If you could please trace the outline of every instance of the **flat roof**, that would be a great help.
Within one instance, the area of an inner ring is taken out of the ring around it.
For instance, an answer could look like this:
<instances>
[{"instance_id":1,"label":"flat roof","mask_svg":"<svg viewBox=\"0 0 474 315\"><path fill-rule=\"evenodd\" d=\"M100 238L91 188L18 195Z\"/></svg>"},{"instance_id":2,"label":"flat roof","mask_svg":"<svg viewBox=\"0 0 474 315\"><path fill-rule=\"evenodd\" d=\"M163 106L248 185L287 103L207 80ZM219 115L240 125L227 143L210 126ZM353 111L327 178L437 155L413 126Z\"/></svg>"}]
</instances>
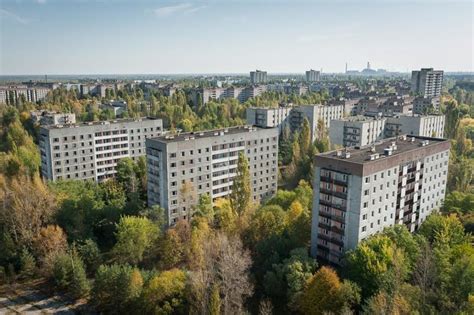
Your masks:
<instances>
[{"instance_id":1,"label":"flat roof","mask_svg":"<svg viewBox=\"0 0 474 315\"><path fill-rule=\"evenodd\" d=\"M441 143L448 143L450 142L446 139L425 137L415 136L403 135L398 137L388 138L373 144L361 147L350 147L345 149L336 150L316 155L319 157L327 158L362 164L374 161L370 157L377 154L379 155L378 159L382 159L406 154L407 152L417 150L423 148L429 148L437 145ZM385 150L391 148L391 155L385 155ZM348 158L346 153L350 156Z\"/></svg>"},{"instance_id":2,"label":"flat roof","mask_svg":"<svg viewBox=\"0 0 474 315\"><path fill-rule=\"evenodd\" d=\"M77 127L96 126L103 125L107 125L123 123L132 122L150 121L157 120L161 120L160 118L144 117L140 118L128 118L102 121L84 122L72 124L52 125L42 126L42 128L47 129L63 129Z\"/></svg>"},{"instance_id":3,"label":"flat roof","mask_svg":"<svg viewBox=\"0 0 474 315\"><path fill-rule=\"evenodd\" d=\"M157 137L151 138L149 140L162 142L166 143L179 142L187 140L201 139L204 138L218 137L228 135L250 132L265 130L278 129L276 128L262 128L253 126L245 125L240 126L202 131L191 132L179 133L169 133Z\"/></svg>"}]
</instances>

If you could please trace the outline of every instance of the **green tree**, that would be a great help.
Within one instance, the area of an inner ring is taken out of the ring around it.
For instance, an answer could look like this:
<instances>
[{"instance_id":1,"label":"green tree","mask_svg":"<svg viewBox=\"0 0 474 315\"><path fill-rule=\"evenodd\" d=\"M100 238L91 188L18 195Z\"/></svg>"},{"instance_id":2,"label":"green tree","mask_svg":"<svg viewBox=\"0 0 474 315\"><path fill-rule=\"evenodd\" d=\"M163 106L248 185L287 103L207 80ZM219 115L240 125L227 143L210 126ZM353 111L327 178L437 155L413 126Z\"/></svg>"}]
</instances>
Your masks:
<instances>
[{"instance_id":1,"label":"green tree","mask_svg":"<svg viewBox=\"0 0 474 315\"><path fill-rule=\"evenodd\" d=\"M147 250L153 245L157 238L159 230L156 225L152 223L149 219L141 217L125 216L120 219L120 221L117 226L116 238L117 242L112 251L115 259L120 262L136 264L142 261Z\"/></svg>"},{"instance_id":2,"label":"green tree","mask_svg":"<svg viewBox=\"0 0 474 315\"><path fill-rule=\"evenodd\" d=\"M75 251L70 251L67 253L59 254L55 259L53 269L53 279L56 286L61 289L69 292L73 297L78 298L84 297L89 293L90 287L89 281L87 279L84 265L81 259Z\"/></svg>"},{"instance_id":3,"label":"green tree","mask_svg":"<svg viewBox=\"0 0 474 315\"><path fill-rule=\"evenodd\" d=\"M128 265L122 265L114 264L109 266L105 265L101 265L96 272L94 284L91 296L92 298L92 303L98 311L106 313L117 313L136 312L137 308L137 300L142 292L143 280L139 270Z\"/></svg>"},{"instance_id":4,"label":"green tree","mask_svg":"<svg viewBox=\"0 0 474 315\"><path fill-rule=\"evenodd\" d=\"M212 200L209 194L205 193L200 195L196 211L194 214L194 216L205 218L209 221L207 222L213 224L214 218L214 211L212 203Z\"/></svg>"},{"instance_id":5,"label":"green tree","mask_svg":"<svg viewBox=\"0 0 474 315\"><path fill-rule=\"evenodd\" d=\"M340 314L344 309L349 307L351 302L358 301L358 290L351 285L342 283L335 271L328 267L324 266L317 271L307 282L304 290L302 294L298 305L301 312L305 314L324 314L329 313Z\"/></svg>"},{"instance_id":6,"label":"green tree","mask_svg":"<svg viewBox=\"0 0 474 315\"><path fill-rule=\"evenodd\" d=\"M247 159L243 153L240 153L238 160L237 173L233 181L232 191L230 195L230 200L232 208L239 216L243 216L247 211L250 207L251 201L251 186L250 179L249 164Z\"/></svg>"},{"instance_id":7,"label":"green tree","mask_svg":"<svg viewBox=\"0 0 474 315\"><path fill-rule=\"evenodd\" d=\"M184 314L185 306L186 273L178 269L173 269L171 270L165 271L152 278L143 290L143 294L144 306L148 313L157 314Z\"/></svg>"}]
</instances>

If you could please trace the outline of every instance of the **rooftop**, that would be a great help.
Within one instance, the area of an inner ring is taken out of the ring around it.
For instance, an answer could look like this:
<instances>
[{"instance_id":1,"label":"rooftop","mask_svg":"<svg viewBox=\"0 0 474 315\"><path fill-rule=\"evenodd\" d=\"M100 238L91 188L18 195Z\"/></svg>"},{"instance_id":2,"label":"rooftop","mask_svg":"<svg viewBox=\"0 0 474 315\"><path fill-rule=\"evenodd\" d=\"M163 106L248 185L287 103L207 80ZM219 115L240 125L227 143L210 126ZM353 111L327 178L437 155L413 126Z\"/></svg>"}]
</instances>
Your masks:
<instances>
[{"instance_id":1,"label":"rooftop","mask_svg":"<svg viewBox=\"0 0 474 315\"><path fill-rule=\"evenodd\" d=\"M135 118L137 119L131 118L119 119L104 121L85 122L73 124L56 125L52 125L44 126L41 128L50 129L61 129L90 126L105 125L124 123L131 122L151 121L154 120L162 120L158 118L145 117L141 117L143 118Z\"/></svg>"},{"instance_id":2,"label":"rooftop","mask_svg":"<svg viewBox=\"0 0 474 315\"><path fill-rule=\"evenodd\" d=\"M181 133L174 133L176 134L168 133L168 134L153 138L150 140L163 142L167 143L185 141L204 138L218 137L231 134L236 134L250 132L267 129L277 129L275 128L261 128L253 126L243 125L241 126L231 127L227 128L211 130L191 132Z\"/></svg>"},{"instance_id":3,"label":"rooftop","mask_svg":"<svg viewBox=\"0 0 474 315\"><path fill-rule=\"evenodd\" d=\"M391 156L403 155L410 151L414 151L422 147L426 147L426 148L435 146L441 143L449 143L449 140L445 139L414 136L407 136L403 135L398 137L390 138L385 139L374 144L362 147L352 147L345 149L337 150L324 153L317 155L320 157L324 157L338 160L342 160L353 163L362 164L376 160L386 159Z\"/></svg>"}]
</instances>

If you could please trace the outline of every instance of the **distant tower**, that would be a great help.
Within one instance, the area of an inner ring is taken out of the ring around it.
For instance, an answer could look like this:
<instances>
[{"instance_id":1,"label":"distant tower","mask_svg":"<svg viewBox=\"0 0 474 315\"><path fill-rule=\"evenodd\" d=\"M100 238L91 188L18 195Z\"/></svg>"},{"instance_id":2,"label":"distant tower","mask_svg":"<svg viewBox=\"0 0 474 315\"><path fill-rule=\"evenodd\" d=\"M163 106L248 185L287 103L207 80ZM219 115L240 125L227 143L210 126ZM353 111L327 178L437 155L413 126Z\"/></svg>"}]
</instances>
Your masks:
<instances>
[{"instance_id":1,"label":"distant tower","mask_svg":"<svg viewBox=\"0 0 474 315\"><path fill-rule=\"evenodd\" d=\"M367 69L371 70L369 69L371 69L370 66L370 62L367 62Z\"/></svg>"},{"instance_id":2,"label":"distant tower","mask_svg":"<svg viewBox=\"0 0 474 315\"><path fill-rule=\"evenodd\" d=\"M348 68L348 64L346 61L345 66L345 72L347 75Z\"/></svg>"},{"instance_id":3,"label":"distant tower","mask_svg":"<svg viewBox=\"0 0 474 315\"><path fill-rule=\"evenodd\" d=\"M47 83L47 75L45 75L45 83Z\"/></svg>"}]
</instances>

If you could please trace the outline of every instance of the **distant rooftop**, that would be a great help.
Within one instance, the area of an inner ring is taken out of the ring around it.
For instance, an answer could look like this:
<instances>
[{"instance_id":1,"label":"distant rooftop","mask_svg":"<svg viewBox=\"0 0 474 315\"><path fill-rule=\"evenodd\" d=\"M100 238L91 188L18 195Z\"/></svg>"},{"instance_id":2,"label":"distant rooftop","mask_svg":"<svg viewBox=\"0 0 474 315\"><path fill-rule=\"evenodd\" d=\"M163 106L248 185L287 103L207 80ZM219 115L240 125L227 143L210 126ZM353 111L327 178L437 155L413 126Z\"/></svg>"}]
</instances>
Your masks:
<instances>
[{"instance_id":1,"label":"distant rooftop","mask_svg":"<svg viewBox=\"0 0 474 315\"><path fill-rule=\"evenodd\" d=\"M323 157L338 160L342 160L353 163L362 164L370 162L374 160L380 160L392 156L403 155L408 152L416 150L422 147L428 148L443 143L449 143L449 140L445 139L403 135L392 138L388 138L371 145L360 147L352 147L328 152L316 155L319 157Z\"/></svg>"},{"instance_id":2,"label":"distant rooftop","mask_svg":"<svg viewBox=\"0 0 474 315\"><path fill-rule=\"evenodd\" d=\"M244 133L247 132L254 132L259 130L272 129L276 128L261 128L253 126L245 125L239 126L219 129L202 131L191 132L181 133L174 133L176 134L168 133L168 134L153 138L150 140L168 143L174 142L178 142L197 139L215 137L219 137L224 135Z\"/></svg>"},{"instance_id":3,"label":"distant rooftop","mask_svg":"<svg viewBox=\"0 0 474 315\"><path fill-rule=\"evenodd\" d=\"M79 127L89 126L102 125L106 125L123 123L132 122L139 122L144 121L161 120L158 118L147 117L143 117L141 118L128 118L111 120L103 121L85 122L73 124L55 125L42 126L44 127L42 128L49 129L61 129Z\"/></svg>"}]
</instances>

